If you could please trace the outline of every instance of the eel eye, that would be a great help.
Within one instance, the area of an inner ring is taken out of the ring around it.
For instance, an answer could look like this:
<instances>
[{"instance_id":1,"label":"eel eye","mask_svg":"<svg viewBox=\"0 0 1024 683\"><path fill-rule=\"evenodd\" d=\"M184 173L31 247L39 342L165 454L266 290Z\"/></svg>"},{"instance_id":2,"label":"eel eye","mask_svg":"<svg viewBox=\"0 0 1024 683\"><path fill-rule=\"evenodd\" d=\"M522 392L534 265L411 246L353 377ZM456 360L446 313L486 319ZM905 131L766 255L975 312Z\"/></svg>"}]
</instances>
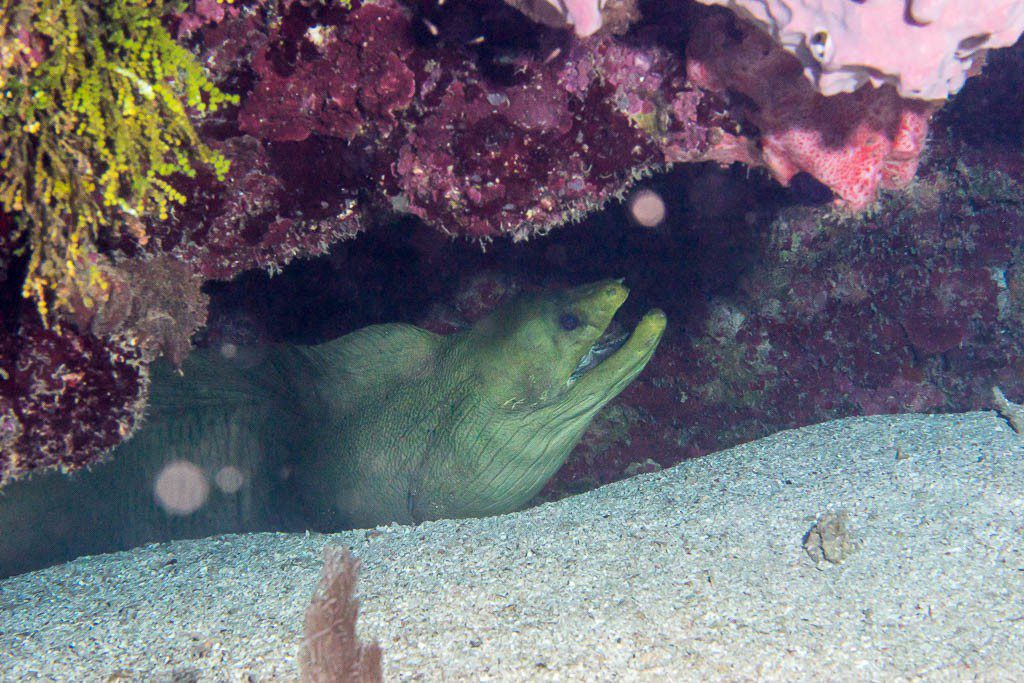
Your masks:
<instances>
[{"instance_id":1,"label":"eel eye","mask_svg":"<svg viewBox=\"0 0 1024 683\"><path fill-rule=\"evenodd\" d=\"M574 330L579 327L580 321L578 317L571 313L563 313L558 321L563 330L570 331Z\"/></svg>"}]
</instances>

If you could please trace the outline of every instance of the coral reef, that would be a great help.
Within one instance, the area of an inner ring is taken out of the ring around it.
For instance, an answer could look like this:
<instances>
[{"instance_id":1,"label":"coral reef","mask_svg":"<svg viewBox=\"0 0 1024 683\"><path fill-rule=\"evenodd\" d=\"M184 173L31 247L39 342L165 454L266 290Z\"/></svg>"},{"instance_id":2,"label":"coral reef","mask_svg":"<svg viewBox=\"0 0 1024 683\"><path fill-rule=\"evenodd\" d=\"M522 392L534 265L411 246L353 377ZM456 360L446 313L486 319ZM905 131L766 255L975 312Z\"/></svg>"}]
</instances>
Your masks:
<instances>
[{"instance_id":1,"label":"coral reef","mask_svg":"<svg viewBox=\"0 0 1024 683\"><path fill-rule=\"evenodd\" d=\"M45 328L36 316L24 316L16 332L6 331L0 338L0 454L0 486L34 469L51 467L76 468L94 461L97 455L116 445L131 432L141 416L145 400L148 374L141 349L123 338L106 341L87 334L78 334L69 328Z\"/></svg>"},{"instance_id":2,"label":"coral reef","mask_svg":"<svg viewBox=\"0 0 1024 683\"><path fill-rule=\"evenodd\" d=\"M825 99L806 81L802 62L722 9L683 1L645 4L638 19L630 2L561 4L540 26L501 0L321 2L312 0L223 4L213 0L171 6L124 0L118 2L20 1L19 7L61 7L65 24L76 11L103 11L139 28L142 41L113 32L87 48L120 45L108 55L106 98L65 114L84 124L83 135L94 147L77 149L74 163L89 162L98 214L89 224L55 223L56 229L33 233L0 222L0 279L5 298L26 283L39 301L61 300L55 328L45 332L13 298L4 305L3 347L30 356L33 344L59 342L72 352L40 353L16 380L0 378L6 434L0 465L15 473L33 467L31 454L70 467L93 460L132 425L144 393L144 366L160 350L178 360L192 331L204 322L198 279L227 279L254 268L277 272L296 257L334 252L319 267L326 276L305 289L322 303L277 305L306 313L289 325L267 321L265 311L226 314L203 334L207 344L229 339L270 340L302 330L308 342L399 314L427 319L444 330L472 314L415 308L449 297L474 264L517 277L537 266L525 256L510 269L490 259L508 246L496 237L520 241L581 218L629 189L637 180L674 163L738 161L764 167L791 192L779 196L813 202L832 191L846 208L867 209L885 189L906 188L914 178L935 107L900 97L893 84ZM691 301L680 267L713 243L753 258L764 253L760 277L772 286L796 275L792 261L775 261L785 244L829 248L857 262L858 248L896 255L909 230L924 231L926 244L937 244L938 227L926 229L912 217L940 221L943 239L973 233L970 224L949 224L945 210L910 204L878 204L878 213L860 228L835 217L819 224L819 209L795 209L773 224L774 243L751 231L750 216L768 223L762 208L736 210L735 202L764 200L729 184L728 194L713 186L699 199L664 195L669 214L683 201L695 217L709 222L655 258L654 282L680 281L679 301ZM686 422L703 423L704 400L669 405L685 396L723 397L735 390L753 406L757 395L788 401L768 389L742 389L744 378L731 382L751 350L739 343L689 340L678 354L667 353L658 383L629 388L632 407L620 410L606 434L626 435L635 448L669 444L658 464L771 426L822 416L819 394L786 405L789 414L734 419L741 412L712 408L712 424L724 435L712 438ZM44 66L92 24L56 35L28 12L3 25L5 41L0 61L9 92L0 149L16 150L12 141L41 140L51 129L32 130L52 103L26 100L22 77L48 74ZM1006 225L1017 225L1013 168L1020 161L1007 149L988 149L984 160L966 147L938 152L943 159L962 154L969 172L931 169L935 179L918 185L940 197L937 207L955 203L940 186L961 187L967 197L1003 192ZM941 310L923 301L899 300L918 309L920 321L899 318L916 354L948 354L973 339L962 321L962 305L944 294ZM612 232L571 233L536 248L554 265L530 283L571 284L573 258L607 253L622 239ZM722 299L715 288L702 289L709 301L722 301L718 335L745 315L743 326L785 328L794 318L771 319L766 310L793 299L794 310L814 310L795 284L794 294L737 303ZM95 135L96 118L129 108L131 125L146 125L145 149L130 148L124 167L103 179L105 152L118 156L118 139ZM988 295L975 271L960 280L933 248L929 283L942 291L965 289L963 301L976 302ZM391 212L414 216L444 235L426 236L413 220L400 221L382 254L342 242L364 231L384 236ZM58 455L60 429L38 427L43 415L63 425L73 409L77 420L94 427L76 438L75 456ZM55 404L46 383L66 366L92 369ZM397 274L383 281L373 259L419 259L419 277ZM1005 316L1019 316L1019 269L1007 267L1003 292ZM912 385L882 385L932 406L946 403ZM843 406L884 407L900 402L859 394ZM616 461L622 452L594 440L593 461ZM965 128L991 135L979 122L983 108L960 115ZM650 264L587 274L582 277L634 276ZM488 246L489 256L446 240L454 234ZM806 273L851 266L822 255ZM159 68L179 75L147 97ZM722 261L715 266L756 280L748 266ZM1005 109L1021 89L1005 88L992 102ZM678 226L654 227L643 240L665 240ZM537 17L550 2L512 2ZM981 240L1012 239L1012 234L985 226ZM51 299L39 296L40 283L63 282ZM686 306L677 311L701 331L705 325ZM26 205L4 205L26 225ZM731 204L728 221L707 207ZM178 127L153 123L174 113ZM693 373L691 387L669 374ZM408 293L400 311L392 292ZM123 355L131 370L106 359ZM21 182L5 168L3 182Z\"/></svg>"},{"instance_id":3,"label":"coral reef","mask_svg":"<svg viewBox=\"0 0 1024 683\"><path fill-rule=\"evenodd\" d=\"M415 48L410 31L410 18L398 4L365 5L353 11L338 10L320 15L295 10L285 16L280 27L268 36L267 44L255 54L252 65L257 82L238 113L241 131L272 141L302 141L315 134L351 141L363 133L386 138L395 128L396 116L411 105L416 88L416 75L407 65Z\"/></svg>"},{"instance_id":4,"label":"coral reef","mask_svg":"<svg viewBox=\"0 0 1024 683\"><path fill-rule=\"evenodd\" d=\"M901 97L941 101L958 92L968 77L980 71L987 50L1012 46L1024 30L1024 8L1013 0L953 1L911 0L904 2L851 3L839 0L695 0L701 4L723 6L756 27L800 61L807 79L817 91L827 96L855 91L863 85L894 85ZM621 33L636 17L636 8L627 0L505 0L536 21L551 27L572 27L578 37L587 37L603 29Z\"/></svg>"},{"instance_id":5,"label":"coral reef","mask_svg":"<svg viewBox=\"0 0 1024 683\"><path fill-rule=\"evenodd\" d=\"M695 337L685 396L700 404L739 409L749 418L770 413L782 424L804 424L838 414L868 414L906 410L920 412L984 405L992 372L1002 372L1014 387L1013 361L1024 349L1010 330L1016 322L1005 279L1020 251L1024 216L1018 199L975 208L953 189L926 196L930 182L955 187L966 180L960 173L937 169L927 176L916 198L895 199L863 228L837 219L823 219L807 208L788 211L773 223L763 263L743 277L740 296L715 301L701 335Z\"/></svg>"},{"instance_id":6,"label":"coral reef","mask_svg":"<svg viewBox=\"0 0 1024 683\"><path fill-rule=\"evenodd\" d=\"M177 185L201 170L216 179L225 176L228 161L199 137L191 117L227 106L235 99L215 86L191 53L174 41L162 22L168 8L164 1L10 0L2 3L0 27L0 208L9 213L0 218L0 304L3 314L0 347L0 485L36 467L74 468L88 463L129 434L144 408L148 362L162 351L177 361L188 350L190 336L205 318L205 299L189 266L163 257L132 262L112 254L106 246L117 240L144 245L149 240L144 221L166 219L186 198ZM35 311L18 301L18 291L34 303Z\"/></svg>"},{"instance_id":7,"label":"coral reef","mask_svg":"<svg viewBox=\"0 0 1024 683\"><path fill-rule=\"evenodd\" d=\"M207 298L199 291L203 280L187 266L169 257L146 260L127 260L117 264L101 256L96 267L108 285L100 297L85 305L77 293L73 295L74 315L59 325L46 326L29 302L17 296L16 288L4 287L0 305L0 486L36 468L74 469L90 463L128 436L141 418L148 389L148 363L161 353L177 364L187 353L193 333L205 321ZM20 270L9 274L20 277Z\"/></svg>"},{"instance_id":8,"label":"coral reef","mask_svg":"<svg viewBox=\"0 0 1024 683\"><path fill-rule=\"evenodd\" d=\"M99 267L108 286L103 298L90 307L81 304L74 307L74 315L69 317L75 328L101 339L126 338L131 345L140 349L148 360L160 355L167 357L175 366L179 365L190 349L192 336L206 320L208 297L200 291L204 279L185 264L167 254L151 259L129 259L116 264L106 263Z\"/></svg>"},{"instance_id":9,"label":"coral reef","mask_svg":"<svg viewBox=\"0 0 1024 683\"><path fill-rule=\"evenodd\" d=\"M337 148L328 143L312 154L292 156L300 151L281 144L271 151L267 145L250 136L240 135L210 144L222 151L232 165L223 183L214 183L209 173L199 172L194 180L184 184L189 201L171 217L148 228L150 239L145 246L122 241L119 245L122 251L140 257L168 254L187 264L207 279L228 279L246 270L260 267L275 271L297 257L324 254L334 242L355 236L363 227L357 210L355 192L308 183L309 176L325 181L338 173Z\"/></svg>"},{"instance_id":10,"label":"coral reef","mask_svg":"<svg viewBox=\"0 0 1024 683\"><path fill-rule=\"evenodd\" d=\"M967 77L978 71L983 63L985 50L1013 46L1024 30L1024 6L1014 0L915 0L880 2L851 2L839 0L697 0L705 4L725 6L759 27L800 61L807 77L818 91L826 95L855 91L864 84L895 86L902 97L930 100L944 100L959 91Z\"/></svg>"}]
</instances>

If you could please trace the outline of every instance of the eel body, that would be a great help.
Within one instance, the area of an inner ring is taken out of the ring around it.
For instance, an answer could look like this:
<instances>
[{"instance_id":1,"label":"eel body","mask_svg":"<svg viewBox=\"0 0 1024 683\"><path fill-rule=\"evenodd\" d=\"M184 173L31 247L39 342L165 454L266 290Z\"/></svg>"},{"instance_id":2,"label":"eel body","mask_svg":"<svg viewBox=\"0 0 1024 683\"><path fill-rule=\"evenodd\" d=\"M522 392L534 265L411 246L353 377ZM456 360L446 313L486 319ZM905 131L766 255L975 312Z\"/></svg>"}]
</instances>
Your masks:
<instances>
[{"instance_id":1,"label":"eel body","mask_svg":"<svg viewBox=\"0 0 1024 683\"><path fill-rule=\"evenodd\" d=\"M506 513L523 507L562 465L597 412L628 385L647 364L665 328L665 316L655 309L644 316L626 341L594 362L594 351L629 291L619 280L608 280L554 293L520 295L465 330L445 337L405 324L374 325L318 346L281 345L236 350L229 359L215 350L193 351L179 373L165 366L155 367L146 423L102 465L70 476L46 472L0 490L0 575L7 575L85 554L128 548L145 542L241 531L311 528L323 531Z\"/></svg>"}]
</instances>

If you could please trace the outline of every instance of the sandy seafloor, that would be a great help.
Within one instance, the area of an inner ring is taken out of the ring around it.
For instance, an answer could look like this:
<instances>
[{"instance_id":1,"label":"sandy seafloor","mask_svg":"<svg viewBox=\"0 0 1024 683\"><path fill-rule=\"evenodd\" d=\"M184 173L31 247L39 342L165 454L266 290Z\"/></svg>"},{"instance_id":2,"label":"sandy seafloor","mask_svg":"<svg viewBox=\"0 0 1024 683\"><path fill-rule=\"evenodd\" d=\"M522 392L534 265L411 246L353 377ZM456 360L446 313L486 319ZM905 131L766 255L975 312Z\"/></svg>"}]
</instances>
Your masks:
<instances>
[{"instance_id":1,"label":"sandy seafloor","mask_svg":"<svg viewBox=\"0 0 1024 683\"><path fill-rule=\"evenodd\" d=\"M361 559L362 636L381 642L387 680L467 681L768 680L1024 680L1024 440L992 412L947 416L907 415L849 419L787 432L560 502L503 517L319 536L260 534L178 542L78 561L0 582L0 675L4 681L38 680L294 680L305 606L318 575L324 543L349 545ZM815 563L801 544L819 514L845 511L855 548L841 564Z\"/></svg>"}]
</instances>

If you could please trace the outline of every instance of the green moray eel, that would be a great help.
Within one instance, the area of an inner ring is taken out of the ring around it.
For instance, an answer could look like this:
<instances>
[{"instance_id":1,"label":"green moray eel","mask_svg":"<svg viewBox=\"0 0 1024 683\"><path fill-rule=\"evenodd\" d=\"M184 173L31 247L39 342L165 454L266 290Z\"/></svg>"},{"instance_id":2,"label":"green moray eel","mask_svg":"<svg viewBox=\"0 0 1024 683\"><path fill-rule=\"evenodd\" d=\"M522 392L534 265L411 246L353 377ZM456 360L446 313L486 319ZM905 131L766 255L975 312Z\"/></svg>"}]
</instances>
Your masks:
<instances>
[{"instance_id":1,"label":"green moray eel","mask_svg":"<svg viewBox=\"0 0 1024 683\"><path fill-rule=\"evenodd\" d=\"M6 574L84 554L124 548L155 540L274 528L312 528L327 530L499 514L523 508L562 465L597 412L631 382L650 360L665 328L665 316L657 310L646 313L627 340L597 362L586 362L629 292L620 280L606 280L573 289L515 297L464 331L444 337L406 324L374 325L318 346L284 345L239 349L228 358L214 350L192 352L180 373L157 366L145 425L106 464L72 476L45 473L0 490L0 574ZM170 493L207 493L198 509L188 514L168 514L153 496L168 463L191 462L183 481L163 483ZM217 487L224 471L243 482L224 491Z\"/></svg>"}]
</instances>

